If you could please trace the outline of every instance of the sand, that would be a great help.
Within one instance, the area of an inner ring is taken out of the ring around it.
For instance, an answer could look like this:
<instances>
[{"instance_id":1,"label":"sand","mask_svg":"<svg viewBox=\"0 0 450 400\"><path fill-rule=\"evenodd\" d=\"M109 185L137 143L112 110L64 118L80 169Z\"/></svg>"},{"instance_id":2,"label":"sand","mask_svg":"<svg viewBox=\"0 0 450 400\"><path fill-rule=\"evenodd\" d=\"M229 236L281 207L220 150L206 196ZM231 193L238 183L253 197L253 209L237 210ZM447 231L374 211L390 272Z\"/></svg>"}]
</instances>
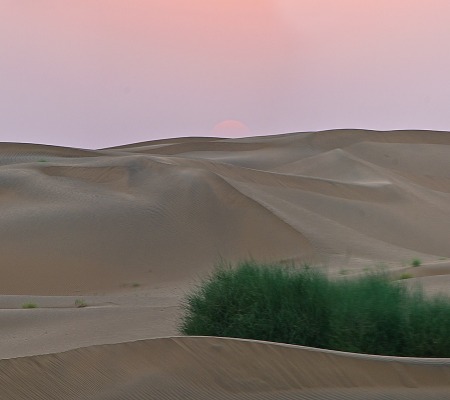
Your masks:
<instances>
[{"instance_id":1,"label":"sand","mask_svg":"<svg viewBox=\"0 0 450 400\"><path fill-rule=\"evenodd\" d=\"M176 336L181 298L221 259L236 261L251 258L263 261L308 262L338 277L384 267L395 279L407 273L406 285L422 284L427 293L450 293L450 132L340 130L236 139L184 138L153 141L105 149L88 150L29 144L0 143L0 325L3 331L0 346L0 398L10 399L59 398L94 399L181 398L250 398L445 399L450 391L449 360L410 360L350 355L296 347L246 341L203 338L154 338ZM37 309L22 309L23 303L36 303ZM413 258L423 260L419 267L410 266ZM218 348L227 354L217 359ZM75 307L81 299L88 307Z\"/></svg>"},{"instance_id":2,"label":"sand","mask_svg":"<svg viewBox=\"0 0 450 400\"><path fill-rule=\"evenodd\" d=\"M421 359L360 355L295 346L245 340L201 337L174 337L88 347L61 353L5 360L0 360L0 398L15 399L33 398L40 399L246 399L441 399L450 399L450 359Z\"/></svg>"}]
</instances>

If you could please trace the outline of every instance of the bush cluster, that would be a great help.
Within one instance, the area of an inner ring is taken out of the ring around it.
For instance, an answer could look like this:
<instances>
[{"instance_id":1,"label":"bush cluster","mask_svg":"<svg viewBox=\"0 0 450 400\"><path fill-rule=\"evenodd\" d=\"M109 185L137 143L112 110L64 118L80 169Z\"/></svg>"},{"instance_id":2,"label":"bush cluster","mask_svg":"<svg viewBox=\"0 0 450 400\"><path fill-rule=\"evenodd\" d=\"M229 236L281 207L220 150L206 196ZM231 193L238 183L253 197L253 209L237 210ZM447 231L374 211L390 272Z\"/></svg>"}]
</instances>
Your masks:
<instances>
[{"instance_id":1,"label":"bush cluster","mask_svg":"<svg viewBox=\"0 0 450 400\"><path fill-rule=\"evenodd\" d=\"M187 296L183 304L184 313L180 325L180 332L187 335L216 336L254 339L369 354L426 357L450 357L450 300L445 297L427 298L420 289L410 290L396 282L390 281L387 275L377 273L351 279L329 279L326 275L311 268L304 267L300 269L288 268L277 265L259 265L254 262L244 262L234 268L224 265L217 267L214 272Z\"/></svg>"}]
</instances>

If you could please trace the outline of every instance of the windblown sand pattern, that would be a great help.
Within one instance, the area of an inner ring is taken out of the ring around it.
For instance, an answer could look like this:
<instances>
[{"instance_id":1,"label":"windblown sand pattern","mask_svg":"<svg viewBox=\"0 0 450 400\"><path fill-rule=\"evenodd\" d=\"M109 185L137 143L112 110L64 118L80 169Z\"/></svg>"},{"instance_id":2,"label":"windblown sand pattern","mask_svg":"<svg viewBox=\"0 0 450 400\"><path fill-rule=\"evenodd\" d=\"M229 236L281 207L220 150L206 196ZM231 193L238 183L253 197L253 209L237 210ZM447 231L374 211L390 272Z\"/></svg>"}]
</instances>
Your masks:
<instances>
[{"instance_id":1,"label":"windblown sand pattern","mask_svg":"<svg viewBox=\"0 0 450 400\"><path fill-rule=\"evenodd\" d=\"M83 348L62 353L0 361L0 396L10 399L28 399L31 392L36 399L161 399L356 399L360 400L367 399L450 399L450 359L423 359L369 356L245 340L199 337L176 337Z\"/></svg>"},{"instance_id":2,"label":"windblown sand pattern","mask_svg":"<svg viewBox=\"0 0 450 400\"><path fill-rule=\"evenodd\" d=\"M381 132L354 130L340 130L237 139L195 138L168 139L97 150L86 150L27 144L0 143L0 325L3 331L0 346L0 399L89 398L95 399L184 398L333 399L442 399L449 398L449 360L404 360L351 355L245 341L189 338L159 339L115 345L111 343L176 335L179 302L185 292L220 259L235 261L251 258L263 261L307 262L323 266L337 276L363 272L382 262L395 278L407 273L406 285L422 284L427 292L450 294L450 132L408 131ZM22 310L24 302L36 302L38 309ZM75 300L82 298L90 306L76 309ZM104 345L50 355L39 356L92 345ZM413 257L423 260L420 267L411 267Z\"/></svg>"}]
</instances>

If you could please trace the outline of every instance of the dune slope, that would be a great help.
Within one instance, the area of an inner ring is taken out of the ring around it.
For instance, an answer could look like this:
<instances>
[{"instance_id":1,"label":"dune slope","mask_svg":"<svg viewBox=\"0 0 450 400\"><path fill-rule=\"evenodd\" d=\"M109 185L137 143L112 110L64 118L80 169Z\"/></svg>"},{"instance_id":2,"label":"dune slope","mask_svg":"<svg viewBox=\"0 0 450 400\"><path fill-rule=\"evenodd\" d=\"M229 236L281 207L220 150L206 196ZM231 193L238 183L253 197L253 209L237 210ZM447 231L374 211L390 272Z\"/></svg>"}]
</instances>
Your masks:
<instances>
[{"instance_id":1,"label":"dune slope","mask_svg":"<svg viewBox=\"0 0 450 400\"><path fill-rule=\"evenodd\" d=\"M432 263L450 256L448 233L450 229L450 133L441 132L409 131L381 132L348 130L235 139L189 138L163 140L94 151L38 145L0 143L0 236L1 272L7 279L0 281L0 293L7 294L63 295L118 290L124 282L133 281L149 284L192 280L205 273L220 258L237 260L250 257L263 260L289 260L327 264L330 268L365 267L381 262L401 268L415 256Z\"/></svg>"},{"instance_id":2,"label":"dune slope","mask_svg":"<svg viewBox=\"0 0 450 400\"><path fill-rule=\"evenodd\" d=\"M450 399L450 359L422 359L369 356L253 341L203 337L173 337L120 344L88 347L62 353L0 361L0 397L10 399L122 399L317 399Z\"/></svg>"}]
</instances>

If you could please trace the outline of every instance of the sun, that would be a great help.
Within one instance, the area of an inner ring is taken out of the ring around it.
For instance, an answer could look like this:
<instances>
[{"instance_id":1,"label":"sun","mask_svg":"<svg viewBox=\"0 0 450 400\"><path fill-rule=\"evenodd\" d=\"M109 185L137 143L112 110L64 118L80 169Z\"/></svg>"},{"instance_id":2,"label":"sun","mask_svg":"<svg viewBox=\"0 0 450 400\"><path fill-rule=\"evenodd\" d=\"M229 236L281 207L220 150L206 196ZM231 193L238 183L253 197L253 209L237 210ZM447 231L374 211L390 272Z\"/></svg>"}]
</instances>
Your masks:
<instances>
[{"instance_id":1,"label":"sun","mask_svg":"<svg viewBox=\"0 0 450 400\"><path fill-rule=\"evenodd\" d=\"M250 136L252 133L249 127L242 122L237 120L225 120L220 122L213 127L212 133L216 136L234 138L241 137Z\"/></svg>"}]
</instances>

